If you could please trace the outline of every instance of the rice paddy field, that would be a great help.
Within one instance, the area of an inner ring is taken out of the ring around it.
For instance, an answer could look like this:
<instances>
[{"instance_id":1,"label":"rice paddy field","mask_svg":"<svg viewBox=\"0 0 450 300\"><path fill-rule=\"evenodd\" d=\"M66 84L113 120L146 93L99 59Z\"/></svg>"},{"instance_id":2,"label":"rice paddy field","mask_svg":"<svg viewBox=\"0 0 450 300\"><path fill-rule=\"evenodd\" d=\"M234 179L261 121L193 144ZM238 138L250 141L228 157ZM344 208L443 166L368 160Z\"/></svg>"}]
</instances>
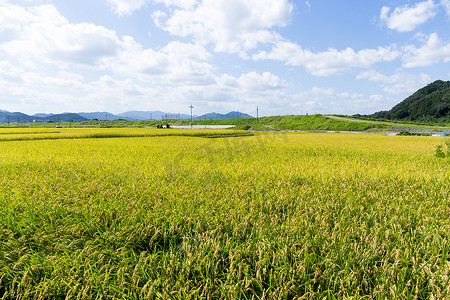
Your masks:
<instances>
[{"instance_id":1,"label":"rice paddy field","mask_svg":"<svg viewBox=\"0 0 450 300\"><path fill-rule=\"evenodd\" d=\"M126 129L0 129L0 298L5 299L348 299L450 299L450 159L433 157L435 145L444 143L445 137L387 136L378 134L330 133L267 133L243 134L237 131Z\"/></svg>"}]
</instances>

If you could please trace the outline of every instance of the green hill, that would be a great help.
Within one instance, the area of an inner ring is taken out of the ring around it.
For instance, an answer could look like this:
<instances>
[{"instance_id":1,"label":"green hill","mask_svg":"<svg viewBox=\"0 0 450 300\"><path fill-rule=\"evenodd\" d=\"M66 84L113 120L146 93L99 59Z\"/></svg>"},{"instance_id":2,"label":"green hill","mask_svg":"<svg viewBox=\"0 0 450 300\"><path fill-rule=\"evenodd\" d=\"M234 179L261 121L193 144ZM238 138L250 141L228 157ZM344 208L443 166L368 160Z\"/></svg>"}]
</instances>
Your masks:
<instances>
[{"instance_id":1,"label":"green hill","mask_svg":"<svg viewBox=\"0 0 450 300\"><path fill-rule=\"evenodd\" d=\"M202 120L197 120L192 123L195 125L202 125L206 123L208 125L235 125L239 124L239 129L266 130L303 130L307 131L312 130L349 131L361 131L390 128L389 125L382 124L375 122L371 123L367 122L349 121L350 120L330 118L322 115L291 115L289 116L278 116L260 117L258 120L258 125L256 118L251 118L241 119L237 122L236 118L232 119L206 120L206 122ZM191 121L183 121L176 125L189 125Z\"/></svg>"},{"instance_id":2,"label":"green hill","mask_svg":"<svg viewBox=\"0 0 450 300\"><path fill-rule=\"evenodd\" d=\"M369 116L369 117L382 119L403 120L433 122L438 122L442 123L446 122L450 122L450 81L444 81L438 80L420 89L410 96L395 106L389 111L381 111Z\"/></svg>"}]
</instances>

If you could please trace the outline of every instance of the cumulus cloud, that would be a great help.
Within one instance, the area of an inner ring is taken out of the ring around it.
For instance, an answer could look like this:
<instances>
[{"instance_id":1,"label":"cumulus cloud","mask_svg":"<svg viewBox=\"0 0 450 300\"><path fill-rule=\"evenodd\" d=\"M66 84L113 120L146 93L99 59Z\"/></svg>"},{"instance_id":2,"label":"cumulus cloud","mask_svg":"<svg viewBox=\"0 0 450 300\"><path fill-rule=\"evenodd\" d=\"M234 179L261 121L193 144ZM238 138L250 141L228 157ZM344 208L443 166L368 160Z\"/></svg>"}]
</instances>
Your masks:
<instances>
[{"instance_id":1,"label":"cumulus cloud","mask_svg":"<svg viewBox=\"0 0 450 300\"><path fill-rule=\"evenodd\" d=\"M177 41L173 41L158 51L151 49L145 49L131 37L123 37L122 50L118 54L118 55L107 60L106 67L119 74L136 77L142 81L150 81L155 83L174 84L186 83L197 84L206 84L210 82L215 68L208 62L210 55L205 48L197 44L184 43Z\"/></svg>"},{"instance_id":2,"label":"cumulus cloud","mask_svg":"<svg viewBox=\"0 0 450 300\"><path fill-rule=\"evenodd\" d=\"M21 67L16 66L7 61L0 61L0 86L2 86L2 93L0 96L0 101L5 109L12 111L33 112L43 111L48 112L54 111L56 106L59 110L62 105L68 109L72 108L75 112L83 103L88 104L93 104L87 100L94 92L91 87L80 74L64 71L58 71L52 74L44 74L41 72L29 71Z\"/></svg>"},{"instance_id":3,"label":"cumulus cloud","mask_svg":"<svg viewBox=\"0 0 450 300\"><path fill-rule=\"evenodd\" d=\"M251 72L246 74L241 75L237 80L239 86L243 87L248 90L263 90L280 88L288 86L285 82L275 75L269 72L264 72L263 74L259 74L255 72Z\"/></svg>"},{"instance_id":4,"label":"cumulus cloud","mask_svg":"<svg viewBox=\"0 0 450 300\"><path fill-rule=\"evenodd\" d=\"M129 15L131 15L133 11L140 9L143 6L149 1L147 0L105 0L110 3L116 14L120 16Z\"/></svg>"},{"instance_id":5,"label":"cumulus cloud","mask_svg":"<svg viewBox=\"0 0 450 300\"><path fill-rule=\"evenodd\" d=\"M363 94L343 91L337 91L333 88L327 87L320 87L314 86L310 89L299 93L294 96L296 103L292 106L296 107L298 112L304 111L310 114L321 113L345 114L368 113L372 113L379 104L384 101L384 97L377 95L371 95L367 96Z\"/></svg>"},{"instance_id":6,"label":"cumulus cloud","mask_svg":"<svg viewBox=\"0 0 450 300\"><path fill-rule=\"evenodd\" d=\"M409 94L413 92L431 82L431 77L427 74L422 73L417 75L401 71L389 76L378 72L374 70L369 70L359 74L356 79L365 79L376 82L380 82L382 86L383 90L391 94Z\"/></svg>"},{"instance_id":7,"label":"cumulus cloud","mask_svg":"<svg viewBox=\"0 0 450 300\"><path fill-rule=\"evenodd\" d=\"M48 74L44 74L34 71L30 71L12 64L8 61L0 61L0 82L4 84L5 87L32 87L36 90L45 89L46 91L60 89L77 93L88 90L84 77L79 74L62 70L50 75Z\"/></svg>"},{"instance_id":8,"label":"cumulus cloud","mask_svg":"<svg viewBox=\"0 0 450 300\"><path fill-rule=\"evenodd\" d=\"M22 15L14 14L7 14L10 28L17 31L16 38L0 45L0 51L4 51L8 56L13 57L30 64L45 62L57 64L83 64L93 66L100 64L102 59L109 56L115 55L119 47L119 40L114 31L88 23L72 24L59 13L53 5L46 5L24 8L8 5L14 11L23 11Z\"/></svg>"},{"instance_id":9,"label":"cumulus cloud","mask_svg":"<svg viewBox=\"0 0 450 300\"><path fill-rule=\"evenodd\" d=\"M226 74L217 78L217 82L220 86L230 88L236 88L247 91L264 91L272 89L278 89L282 88L287 87L287 83L283 80L282 80L277 76L269 72L265 72L261 74L254 72L249 72L251 73L243 74L237 78L230 75Z\"/></svg>"},{"instance_id":10,"label":"cumulus cloud","mask_svg":"<svg viewBox=\"0 0 450 300\"><path fill-rule=\"evenodd\" d=\"M198 42L205 44L214 44L216 52L237 53L246 58L246 51L252 50L260 43L267 43L274 40L279 36L275 33L270 31L273 27L286 26L290 20L293 6L288 0L273 1L271 0L204 0L196 5L189 2L182 8L178 7L170 11L170 15L166 17L165 13L157 12L153 14L154 19L156 24L160 27L173 35L184 37L191 36ZM163 1L169 5L176 1Z\"/></svg>"},{"instance_id":11,"label":"cumulus cloud","mask_svg":"<svg viewBox=\"0 0 450 300\"><path fill-rule=\"evenodd\" d=\"M135 77L143 81L147 81L170 84L189 83L204 84L210 82L215 68L207 62L211 57L202 45L172 41L160 50L145 49L130 36L118 37L115 31L97 25L85 23L72 24L60 14L53 5L44 5L21 9L25 14L17 14L15 18L10 18L11 23L17 32L14 39L0 45L0 51L4 52L8 57L13 58L30 67L37 69L43 64L55 66L61 69L70 69L72 65L100 70L111 71L118 75ZM13 10L18 8L12 6Z\"/></svg>"},{"instance_id":12,"label":"cumulus cloud","mask_svg":"<svg viewBox=\"0 0 450 300\"><path fill-rule=\"evenodd\" d=\"M426 22L431 18L435 16L436 5L434 4L433 0L428 0L421 2L417 3L414 7L410 7L407 5L400 7L396 7L391 13L391 8L383 6L380 13L380 19L388 28L402 32L406 32L414 30L418 26Z\"/></svg>"},{"instance_id":13,"label":"cumulus cloud","mask_svg":"<svg viewBox=\"0 0 450 300\"><path fill-rule=\"evenodd\" d=\"M422 67L427 66L438 63L441 61L448 62L450 61L450 43L443 43L436 33L432 33L428 38L425 43L422 47L418 48L412 45L406 46L404 50L405 54L403 57L403 67L409 68L416 67Z\"/></svg>"},{"instance_id":14,"label":"cumulus cloud","mask_svg":"<svg viewBox=\"0 0 450 300\"><path fill-rule=\"evenodd\" d=\"M400 55L399 51L390 47L380 47L376 49L364 49L357 52L350 48L340 51L331 48L326 51L315 53L309 50L305 50L300 46L291 42L283 41L277 43L270 52L262 51L254 55L252 59L259 60L267 59L284 61L288 65L305 67L309 73L318 76L327 76L342 73L353 68L367 68L384 61L391 61L395 59Z\"/></svg>"},{"instance_id":15,"label":"cumulus cloud","mask_svg":"<svg viewBox=\"0 0 450 300\"><path fill-rule=\"evenodd\" d=\"M447 14L448 17L450 17L450 0L441 0L441 4L445 10Z\"/></svg>"},{"instance_id":16,"label":"cumulus cloud","mask_svg":"<svg viewBox=\"0 0 450 300\"><path fill-rule=\"evenodd\" d=\"M185 9L190 9L194 7L198 4L198 1L196 0L154 0L155 3L161 3L166 5L167 6L174 6L179 7Z\"/></svg>"},{"instance_id":17,"label":"cumulus cloud","mask_svg":"<svg viewBox=\"0 0 450 300\"><path fill-rule=\"evenodd\" d=\"M18 104L27 101L27 107L39 107L43 110L53 111L51 105L44 107L43 102L55 104L52 100L63 99L59 106L65 106L70 109L69 103L82 101L87 105L98 105L106 101L120 105L124 100L133 103L133 99L140 99L154 95L160 99L169 98L167 89L178 84L201 85L215 84L214 67L208 63L210 55L202 45L172 41L160 50L146 49L131 37L127 36L119 38L115 31L97 25L85 23L72 24L61 15L53 5L44 5L21 7L4 3L0 7L0 23L7 19L8 29L14 34L7 34L0 44L0 85L6 87L3 92L8 98L0 97L3 104L14 98L12 109L19 109ZM87 80L82 76L73 72L73 70L88 75L92 70L101 71L105 75L98 81ZM150 84L155 85L154 89L146 88ZM81 106L74 107L77 111Z\"/></svg>"},{"instance_id":18,"label":"cumulus cloud","mask_svg":"<svg viewBox=\"0 0 450 300\"><path fill-rule=\"evenodd\" d=\"M4 61L0 61L0 78L4 80L4 81L15 82L22 82L23 80L21 76L22 72L23 72L22 69L14 65L10 62L6 60L2 60Z\"/></svg>"},{"instance_id":19,"label":"cumulus cloud","mask_svg":"<svg viewBox=\"0 0 450 300\"><path fill-rule=\"evenodd\" d=\"M188 42L172 41L160 49L145 48L131 36L118 37L115 31L94 24L82 23L73 24L65 18L51 5L41 5L29 7L20 7L8 4L9 8L18 12L8 14L8 30L13 30L14 34L7 34L7 40L0 43L0 52L3 57L0 61L0 85L5 87L0 98L6 109L19 110L26 106L28 110L54 112L55 107L65 107L64 111L95 110L102 110L106 107L130 109L135 109L143 104L152 109L167 109L166 106L184 105L186 101L205 99L205 104L223 105L224 109L235 109L237 105L253 107L256 102L260 104L283 98L283 89L287 86L286 82L270 72L250 72L235 76L218 74L215 66L211 65L212 56L201 42ZM91 70L100 71L102 75L97 79L91 77ZM177 7L190 6L189 2L178 1ZM254 43L250 37L246 43ZM0 10L6 16L8 11Z\"/></svg>"},{"instance_id":20,"label":"cumulus cloud","mask_svg":"<svg viewBox=\"0 0 450 300\"><path fill-rule=\"evenodd\" d=\"M29 11L25 8L15 5L10 4L6 1L0 2L0 32L10 29L15 30L20 30L22 26L31 21L34 17L33 12Z\"/></svg>"},{"instance_id":21,"label":"cumulus cloud","mask_svg":"<svg viewBox=\"0 0 450 300\"><path fill-rule=\"evenodd\" d=\"M101 111L107 109L112 112L121 112L134 109L143 103L164 109L164 101L167 97L167 89L145 85L133 78L118 79L112 76L104 75L96 80L89 80L80 74L64 71L60 71L50 74L46 74L42 72L30 71L15 66L5 61L0 61L0 86L2 86L2 94L0 94L0 101L3 109L33 113L39 112L86 111Z\"/></svg>"},{"instance_id":22,"label":"cumulus cloud","mask_svg":"<svg viewBox=\"0 0 450 300\"><path fill-rule=\"evenodd\" d=\"M11 1L0 0L0 32L2 36L0 43L0 85L3 89L0 101L9 105L3 109L19 110L26 105L28 110L53 111L56 106L64 111L99 110L107 109L118 112L135 109L154 109L182 111L192 104L214 109L255 111L256 105L270 107L271 113L293 111L300 112L307 109L309 113L363 113L386 99L381 95L365 95L348 91L341 92L329 87L315 87L299 93L300 84L288 83L278 74L250 69L243 72L230 66L225 69L234 75L224 74L221 69L224 62L217 63L213 60L229 56L212 52L236 54L245 59L282 61L287 65L301 67L314 76L324 76L371 68L380 63L394 61L402 55L403 67L424 66L450 60L449 44L440 40L437 34L425 35L416 42L421 45L401 47L389 46L369 49L331 48L320 51L307 49L296 43L285 39L276 31L280 27L287 26L292 16L293 5L291 0L270 1L266 0L107 0L117 15L130 15L147 4L153 3L159 9L151 14L156 25L170 34L171 41L157 48L147 48L132 36L118 36L116 31L91 23L74 23L65 18L53 5L40 5L49 1L28 2L25 6L13 5ZM357 78L379 82L384 91L394 94L414 91L431 77L425 74L413 75L400 71L392 75L386 75L370 70L359 74ZM422 0L418 5L396 9L385 8L384 19L386 24L394 29L404 28L393 21L409 10L434 2ZM249 61L242 69L252 68L256 62ZM448 7L450 0L441 0L441 7ZM271 66L259 64L258 69Z\"/></svg>"}]
</instances>

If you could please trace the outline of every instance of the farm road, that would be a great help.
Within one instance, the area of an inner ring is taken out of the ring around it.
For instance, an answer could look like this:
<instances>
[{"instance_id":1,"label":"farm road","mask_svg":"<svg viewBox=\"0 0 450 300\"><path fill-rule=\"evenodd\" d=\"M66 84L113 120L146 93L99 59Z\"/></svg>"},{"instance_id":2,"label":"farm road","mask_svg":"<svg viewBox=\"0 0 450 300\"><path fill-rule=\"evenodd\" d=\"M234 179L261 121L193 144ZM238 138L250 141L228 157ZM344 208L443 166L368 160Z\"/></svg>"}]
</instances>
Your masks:
<instances>
[{"instance_id":1,"label":"farm road","mask_svg":"<svg viewBox=\"0 0 450 300\"><path fill-rule=\"evenodd\" d=\"M355 122L370 123L374 123L373 121L369 121L363 120L353 119L342 117L335 116L331 115L325 115L325 117L335 119L349 121Z\"/></svg>"},{"instance_id":2,"label":"farm road","mask_svg":"<svg viewBox=\"0 0 450 300\"><path fill-rule=\"evenodd\" d=\"M447 127L442 127L434 129L420 128L397 127L392 127L387 131L396 132L403 131L407 131L421 133L428 133L434 135L448 134L450 133L450 129ZM325 115L325 117L335 119L349 121L355 122L372 123L377 123L377 122L362 120L348 118L329 115Z\"/></svg>"}]
</instances>

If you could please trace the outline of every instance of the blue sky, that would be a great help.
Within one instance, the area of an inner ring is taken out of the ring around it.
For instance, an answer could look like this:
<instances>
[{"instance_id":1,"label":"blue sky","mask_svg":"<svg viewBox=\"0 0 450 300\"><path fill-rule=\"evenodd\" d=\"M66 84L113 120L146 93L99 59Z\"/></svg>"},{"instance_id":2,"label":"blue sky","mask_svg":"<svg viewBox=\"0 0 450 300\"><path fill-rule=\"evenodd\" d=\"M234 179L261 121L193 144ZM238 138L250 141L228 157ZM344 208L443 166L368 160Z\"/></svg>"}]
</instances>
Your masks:
<instances>
[{"instance_id":1,"label":"blue sky","mask_svg":"<svg viewBox=\"0 0 450 300\"><path fill-rule=\"evenodd\" d=\"M106 111L117 113L133 110L158 110L175 113L189 113L189 105L194 105L194 113L241 111L255 115L257 105L262 115L276 115L313 113L362 114L389 109L418 89L438 79L450 80L450 0L409 1L405 0L358 1L354 0L333 1L245 0L28 0L19 1L0 0L0 109L30 113L48 113Z\"/></svg>"}]
</instances>

